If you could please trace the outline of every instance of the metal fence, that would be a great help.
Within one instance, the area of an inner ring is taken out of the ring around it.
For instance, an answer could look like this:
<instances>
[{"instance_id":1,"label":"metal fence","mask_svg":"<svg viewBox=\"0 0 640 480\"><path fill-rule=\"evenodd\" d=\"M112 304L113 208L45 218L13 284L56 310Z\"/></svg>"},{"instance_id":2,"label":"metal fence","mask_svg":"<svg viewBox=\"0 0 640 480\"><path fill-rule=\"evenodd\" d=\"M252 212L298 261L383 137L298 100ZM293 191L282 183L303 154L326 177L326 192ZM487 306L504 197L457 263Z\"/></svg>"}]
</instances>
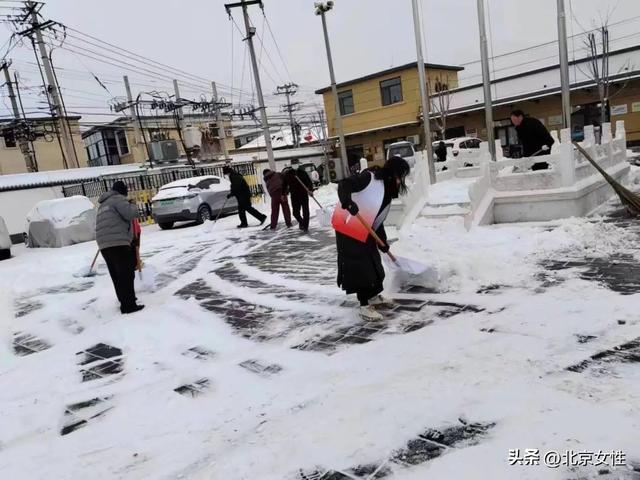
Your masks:
<instances>
[{"instance_id":1,"label":"metal fence","mask_svg":"<svg viewBox=\"0 0 640 480\"><path fill-rule=\"evenodd\" d=\"M129 173L105 176L99 179L87 181L72 185L62 187L63 193L65 197L77 195L85 196L96 202L101 195L111 189L114 182L120 180L126 184L129 191L129 197L135 200L138 207L141 222L152 223L151 208L151 200L162 186L173 181L205 175L223 176L223 165L189 168L178 168L149 173ZM233 164L233 168L244 176L254 197L263 194L261 182L257 178L255 167L253 163L243 163Z\"/></svg>"}]
</instances>

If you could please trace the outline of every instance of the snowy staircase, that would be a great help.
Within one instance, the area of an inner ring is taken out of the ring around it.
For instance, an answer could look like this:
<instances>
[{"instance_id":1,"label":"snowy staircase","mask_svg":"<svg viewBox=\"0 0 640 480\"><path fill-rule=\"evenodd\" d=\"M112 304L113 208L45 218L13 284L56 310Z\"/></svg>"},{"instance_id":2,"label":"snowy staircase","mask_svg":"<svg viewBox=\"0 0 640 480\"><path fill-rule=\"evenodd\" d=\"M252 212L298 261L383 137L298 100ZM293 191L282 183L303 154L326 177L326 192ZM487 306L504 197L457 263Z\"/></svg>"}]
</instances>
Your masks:
<instances>
[{"instance_id":1,"label":"snowy staircase","mask_svg":"<svg viewBox=\"0 0 640 480\"><path fill-rule=\"evenodd\" d=\"M476 179L454 179L437 183L430 188L427 200L425 205L422 209L419 216L424 218L433 219L444 219L454 217L464 217L470 213L471 209L471 204L468 193L469 187Z\"/></svg>"}]
</instances>

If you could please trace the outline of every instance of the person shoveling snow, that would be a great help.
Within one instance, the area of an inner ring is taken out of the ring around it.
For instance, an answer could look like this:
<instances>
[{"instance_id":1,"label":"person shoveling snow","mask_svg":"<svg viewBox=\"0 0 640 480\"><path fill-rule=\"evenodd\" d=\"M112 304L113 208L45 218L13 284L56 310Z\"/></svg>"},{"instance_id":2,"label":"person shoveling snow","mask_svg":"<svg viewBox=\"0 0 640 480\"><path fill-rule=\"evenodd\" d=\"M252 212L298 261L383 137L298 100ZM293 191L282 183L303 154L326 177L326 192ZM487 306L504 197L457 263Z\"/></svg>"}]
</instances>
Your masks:
<instances>
[{"instance_id":1,"label":"person shoveling snow","mask_svg":"<svg viewBox=\"0 0 640 480\"><path fill-rule=\"evenodd\" d=\"M121 313L125 314L137 312L145 307L137 304L134 287L134 282L137 259L136 249L133 244L134 236L132 222L138 215L137 206L127 201L128 190L123 181L116 181L111 190L105 193L100 197L96 225L96 241L108 268L120 306Z\"/></svg>"},{"instance_id":2,"label":"person shoveling snow","mask_svg":"<svg viewBox=\"0 0 640 480\"><path fill-rule=\"evenodd\" d=\"M336 232L336 238L338 270L338 285L348 294L356 294L360 304L360 316L366 320L380 320L384 318L375 308L394 303L381 295L385 273L379 252L387 253L394 262L403 268L399 259L390 254L384 225L384 221L390 209L391 201L407 191L405 180L410 171L408 163L400 157L393 157L387 161L383 167L365 171L339 182L338 187L339 204L335 208L332 220L332 225ZM408 266L417 267L417 264Z\"/></svg>"}]
</instances>

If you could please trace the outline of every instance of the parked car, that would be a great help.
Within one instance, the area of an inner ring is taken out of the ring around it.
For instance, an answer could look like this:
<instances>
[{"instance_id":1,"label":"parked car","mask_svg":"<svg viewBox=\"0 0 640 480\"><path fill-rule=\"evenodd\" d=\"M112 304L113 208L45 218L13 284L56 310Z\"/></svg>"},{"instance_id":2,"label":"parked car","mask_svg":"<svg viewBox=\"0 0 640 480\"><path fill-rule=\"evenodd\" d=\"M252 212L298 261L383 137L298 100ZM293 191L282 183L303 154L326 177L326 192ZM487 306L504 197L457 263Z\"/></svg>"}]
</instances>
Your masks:
<instances>
[{"instance_id":1,"label":"parked car","mask_svg":"<svg viewBox=\"0 0 640 480\"><path fill-rule=\"evenodd\" d=\"M459 137L445 140L445 146L449 149L450 147L453 157L474 157L479 155L479 151L481 140L470 137ZM440 141L433 142L434 149L439 145Z\"/></svg>"},{"instance_id":2,"label":"parked car","mask_svg":"<svg viewBox=\"0 0 640 480\"><path fill-rule=\"evenodd\" d=\"M162 186L158 192L152 199L152 216L161 229L171 229L176 222L187 221L196 221L199 225L221 213L233 213L237 211L237 202L234 196L227 200L227 195L230 191L230 182L223 178L215 176L199 176L175 181Z\"/></svg>"},{"instance_id":3,"label":"parked car","mask_svg":"<svg viewBox=\"0 0 640 480\"><path fill-rule=\"evenodd\" d=\"M4 260L11 257L11 248L12 242L7 228L3 218L0 216L0 260Z\"/></svg>"},{"instance_id":4,"label":"parked car","mask_svg":"<svg viewBox=\"0 0 640 480\"><path fill-rule=\"evenodd\" d=\"M387 160L395 156L400 156L408 162L411 167L414 167L416 162L415 153L414 147L412 143L407 141L401 141L390 144L387 150L387 154L386 158Z\"/></svg>"}]
</instances>

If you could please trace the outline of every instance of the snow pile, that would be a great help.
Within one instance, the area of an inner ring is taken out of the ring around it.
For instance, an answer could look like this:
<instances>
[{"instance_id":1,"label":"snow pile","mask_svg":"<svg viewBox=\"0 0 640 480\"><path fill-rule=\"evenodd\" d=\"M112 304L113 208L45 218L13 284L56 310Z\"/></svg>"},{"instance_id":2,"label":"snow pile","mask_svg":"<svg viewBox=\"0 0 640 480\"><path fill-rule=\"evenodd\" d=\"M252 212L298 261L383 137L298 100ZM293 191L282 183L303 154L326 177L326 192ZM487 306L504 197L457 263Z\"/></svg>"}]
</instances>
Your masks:
<instances>
[{"instance_id":1,"label":"snow pile","mask_svg":"<svg viewBox=\"0 0 640 480\"><path fill-rule=\"evenodd\" d=\"M42 201L37 203L27 215L26 222L26 230L28 234L28 246L33 247L62 247L95 239L95 231L96 213L93 203L85 196L73 196L66 198Z\"/></svg>"},{"instance_id":2,"label":"snow pile","mask_svg":"<svg viewBox=\"0 0 640 480\"><path fill-rule=\"evenodd\" d=\"M637 241L636 235L620 227L602 220L596 221L583 218L571 218L562 221L557 227L550 230L541 232L536 235L536 244L534 245L535 255L544 257L553 253L558 254L576 254L587 257L608 257L626 249Z\"/></svg>"},{"instance_id":3,"label":"snow pile","mask_svg":"<svg viewBox=\"0 0 640 480\"><path fill-rule=\"evenodd\" d=\"M459 203L470 203L469 192L469 187L478 179L474 178L468 179L458 179L441 182L439 182L429 187L428 196L428 205L445 205Z\"/></svg>"}]
</instances>

